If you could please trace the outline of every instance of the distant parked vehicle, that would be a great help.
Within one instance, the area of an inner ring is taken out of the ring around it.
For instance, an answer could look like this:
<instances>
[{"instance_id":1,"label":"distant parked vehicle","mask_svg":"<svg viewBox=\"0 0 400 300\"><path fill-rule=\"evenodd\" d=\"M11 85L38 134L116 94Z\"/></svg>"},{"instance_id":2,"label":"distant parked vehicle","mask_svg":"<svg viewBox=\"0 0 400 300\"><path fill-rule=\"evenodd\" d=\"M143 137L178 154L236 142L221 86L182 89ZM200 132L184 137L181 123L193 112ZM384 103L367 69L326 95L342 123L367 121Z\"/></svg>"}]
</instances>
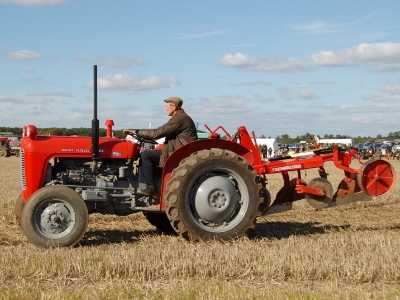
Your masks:
<instances>
[{"instance_id":1,"label":"distant parked vehicle","mask_svg":"<svg viewBox=\"0 0 400 300\"><path fill-rule=\"evenodd\" d=\"M370 142L365 142L363 145L362 149L364 150L368 150L368 149L373 147L373 144Z\"/></svg>"}]
</instances>

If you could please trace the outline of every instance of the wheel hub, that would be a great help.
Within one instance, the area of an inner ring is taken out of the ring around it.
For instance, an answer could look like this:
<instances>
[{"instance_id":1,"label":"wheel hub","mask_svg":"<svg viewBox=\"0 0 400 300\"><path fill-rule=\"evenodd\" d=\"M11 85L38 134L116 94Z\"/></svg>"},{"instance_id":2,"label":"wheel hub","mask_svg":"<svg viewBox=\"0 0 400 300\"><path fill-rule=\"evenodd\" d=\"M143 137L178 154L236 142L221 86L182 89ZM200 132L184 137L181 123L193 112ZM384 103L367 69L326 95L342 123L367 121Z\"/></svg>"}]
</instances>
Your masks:
<instances>
[{"instance_id":1,"label":"wheel hub","mask_svg":"<svg viewBox=\"0 0 400 300\"><path fill-rule=\"evenodd\" d=\"M223 191L218 191L220 190L213 192L210 198L210 204L214 207L220 208L225 205L227 200L225 195Z\"/></svg>"},{"instance_id":2,"label":"wheel hub","mask_svg":"<svg viewBox=\"0 0 400 300\"><path fill-rule=\"evenodd\" d=\"M50 203L40 214L40 220L38 220L38 225L39 229L45 236L49 236L62 234L62 235L66 234L70 231L73 224L73 220L70 209L68 208L66 204L56 203Z\"/></svg>"}]
</instances>

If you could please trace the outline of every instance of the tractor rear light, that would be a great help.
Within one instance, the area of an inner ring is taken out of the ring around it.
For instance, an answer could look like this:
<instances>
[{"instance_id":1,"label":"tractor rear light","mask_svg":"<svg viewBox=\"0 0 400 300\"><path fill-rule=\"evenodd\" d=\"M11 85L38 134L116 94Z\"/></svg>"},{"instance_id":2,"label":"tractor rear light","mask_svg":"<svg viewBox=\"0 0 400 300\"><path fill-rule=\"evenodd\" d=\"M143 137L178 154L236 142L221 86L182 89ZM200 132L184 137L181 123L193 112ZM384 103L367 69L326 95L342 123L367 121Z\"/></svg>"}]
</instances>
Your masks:
<instances>
[{"instance_id":1,"label":"tractor rear light","mask_svg":"<svg viewBox=\"0 0 400 300\"><path fill-rule=\"evenodd\" d=\"M32 139L34 139L37 135L37 128L33 125L26 125L28 126L24 127L24 136L25 134L26 133L26 136ZM25 131L26 128L26 132Z\"/></svg>"}]
</instances>

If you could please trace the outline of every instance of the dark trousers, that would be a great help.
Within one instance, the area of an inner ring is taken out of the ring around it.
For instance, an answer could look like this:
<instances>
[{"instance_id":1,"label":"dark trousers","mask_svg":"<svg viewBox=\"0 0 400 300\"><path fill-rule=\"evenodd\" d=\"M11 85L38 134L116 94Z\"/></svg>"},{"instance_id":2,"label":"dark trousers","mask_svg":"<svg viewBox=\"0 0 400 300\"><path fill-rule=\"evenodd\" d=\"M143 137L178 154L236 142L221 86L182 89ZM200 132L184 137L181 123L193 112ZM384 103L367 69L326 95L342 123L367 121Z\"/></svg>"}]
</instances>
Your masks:
<instances>
[{"instance_id":1,"label":"dark trousers","mask_svg":"<svg viewBox=\"0 0 400 300\"><path fill-rule=\"evenodd\" d=\"M155 186L154 174L155 168L155 167L159 165L160 158L161 154L161 150L143 150L141 153L141 162L139 166L139 183L144 183L150 185Z\"/></svg>"}]
</instances>

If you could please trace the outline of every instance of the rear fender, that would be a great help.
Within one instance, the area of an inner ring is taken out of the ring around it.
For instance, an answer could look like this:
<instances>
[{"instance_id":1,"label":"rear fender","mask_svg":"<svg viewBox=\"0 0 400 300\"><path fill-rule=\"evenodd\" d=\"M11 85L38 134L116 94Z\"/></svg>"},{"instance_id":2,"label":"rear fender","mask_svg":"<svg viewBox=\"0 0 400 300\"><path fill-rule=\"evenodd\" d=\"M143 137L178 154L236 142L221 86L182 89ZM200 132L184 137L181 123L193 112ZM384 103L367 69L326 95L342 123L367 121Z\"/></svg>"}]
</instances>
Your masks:
<instances>
[{"instance_id":1,"label":"rear fender","mask_svg":"<svg viewBox=\"0 0 400 300\"><path fill-rule=\"evenodd\" d=\"M166 186L171 177L173 171L179 164L183 159L188 157L195 152L197 152L206 149L217 148L231 151L244 158L250 165L254 164L256 160L254 154L250 150L243 146L235 142L230 141L226 140L214 139L202 139L184 145L173 152L167 159L163 168L162 182L160 202L162 211L166 209L166 206L164 201L164 197L166 193Z\"/></svg>"}]
</instances>

